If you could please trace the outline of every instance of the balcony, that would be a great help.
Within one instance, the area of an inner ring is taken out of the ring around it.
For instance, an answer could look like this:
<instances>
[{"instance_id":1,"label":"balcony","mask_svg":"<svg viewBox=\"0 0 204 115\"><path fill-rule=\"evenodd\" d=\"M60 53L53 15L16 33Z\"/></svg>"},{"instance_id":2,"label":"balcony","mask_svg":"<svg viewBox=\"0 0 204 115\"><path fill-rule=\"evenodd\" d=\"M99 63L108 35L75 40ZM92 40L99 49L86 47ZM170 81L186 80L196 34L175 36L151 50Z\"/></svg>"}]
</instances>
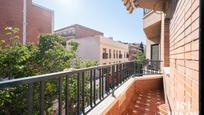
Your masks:
<instances>
[{"instance_id":1,"label":"balcony","mask_svg":"<svg viewBox=\"0 0 204 115\"><path fill-rule=\"evenodd\" d=\"M161 18L161 13L155 12L152 10L144 9L143 25L143 27L144 31L148 38L153 38L159 36L161 31L161 20L162 16Z\"/></svg>"},{"instance_id":2,"label":"balcony","mask_svg":"<svg viewBox=\"0 0 204 115\"><path fill-rule=\"evenodd\" d=\"M147 110L142 100L139 104L137 99L146 100L150 97L152 98L148 99L151 101L149 111L152 112L152 111L157 112L161 109L158 108L164 103L163 86L162 77L160 71L160 61L147 60L143 62L138 62L134 61L116 64L92 67L88 68L80 69L69 71L65 71L54 73L42 75L10 80L2 81L0 83L0 96L7 95L6 97L0 99L0 114L7 114L16 112L17 110L21 112L21 114L30 114L28 115L37 114L60 114L58 115L65 114L86 114L95 115L94 112L97 112L97 114L115 114L119 112L118 115L127 113L131 114L138 110L141 113ZM13 105L13 110L7 110L8 106L12 107ZM13 103L21 105L22 106L14 106ZM120 111L117 111L119 107Z\"/></svg>"}]
</instances>

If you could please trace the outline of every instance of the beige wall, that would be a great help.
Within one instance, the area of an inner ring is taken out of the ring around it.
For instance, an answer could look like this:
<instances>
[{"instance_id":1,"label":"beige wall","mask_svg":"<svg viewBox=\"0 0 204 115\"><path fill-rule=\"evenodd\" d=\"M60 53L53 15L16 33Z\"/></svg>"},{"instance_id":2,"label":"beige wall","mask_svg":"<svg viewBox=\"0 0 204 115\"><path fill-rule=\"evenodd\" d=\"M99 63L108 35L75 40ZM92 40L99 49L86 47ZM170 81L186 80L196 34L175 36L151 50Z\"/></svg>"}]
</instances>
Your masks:
<instances>
[{"instance_id":1,"label":"beige wall","mask_svg":"<svg viewBox=\"0 0 204 115\"><path fill-rule=\"evenodd\" d=\"M105 64L124 62L128 61L128 58L125 57L124 59L124 53L126 53L126 55L129 51L128 44L124 44L113 40L109 38L102 36L100 38L100 52L101 50L100 57L100 61L101 59L100 63L102 64L107 63ZM111 58L106 59L102 59L102 56L103 48L106 48L107 52L108 53L109 53L109 49L111 49ZM118 51L118 55L120 50L121 51L122 57L121 59L117 58L114 59L113 57L114 53L113 55L113 50Z\"/></svg>"},{"instance_id":2,"label":"beige wall","mask_svg":"<svg viewBox=\"0 0 204 115\"><path fill-rule=\"evenodd\" d=\"M79 47L77 51L77 55L82 59L87 60L97 61L99 65L104 64L111 64L115 63L124 62L128 61L128 58L124 58L124 51L127 54L129 50L128 48L128 44L118 43L120 42L115 41L112 39L102 36L91 36L93 37L88 37L75 39L71 39L67 41L67 45L69 41L74 41L78 43L79 43ZM116 50L121 51L122 55L123 53L123 58L119 59L119 57L114 59L113 56L113 50ZM106 48L106 50L108 54L108 59L103 59L103 48ZM109 49L111 49L111 58L109 58ZM67 48L69 48L68 45Z\"/></svg>"},{"instance_id":3,"label":"beige wall","mask_svg":"<svg viewBox=\"0 0 204 115\"><path fill-rule=\"evenodd\" d=\"M93 37L89 37L76 39L72 39L72 40L77 42L78 44L79 42L79 46L77 51L77 55L81 58L85 60L98 61L99 63L100 59L100 54L99 56L100 52L99 54L100 50L100 38L97 36Z\"/></svg>"}]
</instances>

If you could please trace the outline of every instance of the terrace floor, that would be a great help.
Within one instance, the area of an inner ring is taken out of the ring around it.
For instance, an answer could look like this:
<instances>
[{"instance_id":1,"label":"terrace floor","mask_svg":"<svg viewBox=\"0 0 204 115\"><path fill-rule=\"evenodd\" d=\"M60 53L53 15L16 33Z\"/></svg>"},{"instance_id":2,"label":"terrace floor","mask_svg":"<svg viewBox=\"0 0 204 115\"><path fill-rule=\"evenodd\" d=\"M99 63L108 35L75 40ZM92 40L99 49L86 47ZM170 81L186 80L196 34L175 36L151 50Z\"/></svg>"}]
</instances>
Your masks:
<instances>
[{"instance_id":1,"label":"terrace floor","mask_svg":"<svg viewBox=\"0 0 204 115\"><path fill-rule=\"evenodd\" d=\"M131 78L117 89L117 90L114 91L114 96L110 95L101 103L95 108L90 112L87 114L90 115L98 114L103 115L167 115L166 106L164 97L163 88L163 83L162 76L160 75L145 75L147 76L139 77L135 77Z\"/></svg>"},{"instance_id":2,"label":"terrace floor","mask_svg":"<svg viewBox=\"0 0 204 115\"><path fill-rule=\"evenodd\" d=\"M160 112L159 107L159 106L165 103L164 101L163 92L160 90L150 90L148 91L143 91L145 92L141 91L136 93L131 104L127 107L128 109L122 114L125 115L160 115L161 110Z\"/></svg>"}]
</instances>

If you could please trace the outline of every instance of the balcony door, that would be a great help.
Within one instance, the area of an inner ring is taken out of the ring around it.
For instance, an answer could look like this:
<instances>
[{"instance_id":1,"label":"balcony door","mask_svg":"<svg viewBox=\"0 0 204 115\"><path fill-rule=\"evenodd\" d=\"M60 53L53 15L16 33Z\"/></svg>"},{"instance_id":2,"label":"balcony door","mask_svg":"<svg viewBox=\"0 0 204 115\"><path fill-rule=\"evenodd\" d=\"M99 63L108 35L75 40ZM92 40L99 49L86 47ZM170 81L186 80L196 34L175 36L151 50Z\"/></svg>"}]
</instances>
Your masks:
<instances>
[{"instance_id":1,"label":"balcony door","mask_svg":"<svg viewBox=\"0 0 204 115\"><path fill-rule=\"evenodd\" d=\"M159 60L159 44L154 44L152 45L151 46L151 60Z\"/></svg>"}]
</instances>

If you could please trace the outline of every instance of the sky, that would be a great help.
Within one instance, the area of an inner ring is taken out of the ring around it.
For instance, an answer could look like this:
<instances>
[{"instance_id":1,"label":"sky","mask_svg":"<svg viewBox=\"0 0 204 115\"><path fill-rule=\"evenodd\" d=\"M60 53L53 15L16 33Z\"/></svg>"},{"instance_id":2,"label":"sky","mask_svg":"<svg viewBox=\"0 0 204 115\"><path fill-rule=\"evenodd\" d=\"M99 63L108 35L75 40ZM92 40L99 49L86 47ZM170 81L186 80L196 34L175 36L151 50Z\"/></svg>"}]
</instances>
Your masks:
<instances>
[{"instance_id":1,"label":"sky","mask_svg":"<svg viewBox=\"0 0 204 115\"><path fill-rule=\"evenodd\" d=\"M143 11L142 9L138 9L134 10L132 14L130 14L127 12L126 8L123 4L122 0L33 0L33 2L48 8L54 10L54 30L58 29L75 24L79 24L96 30L104 33L106 37L113 37L113 39L117 41L121 41L131 43L139 43L141 42L146 43L146 37L143 30Z\"/></svg>"}]
</instances>

